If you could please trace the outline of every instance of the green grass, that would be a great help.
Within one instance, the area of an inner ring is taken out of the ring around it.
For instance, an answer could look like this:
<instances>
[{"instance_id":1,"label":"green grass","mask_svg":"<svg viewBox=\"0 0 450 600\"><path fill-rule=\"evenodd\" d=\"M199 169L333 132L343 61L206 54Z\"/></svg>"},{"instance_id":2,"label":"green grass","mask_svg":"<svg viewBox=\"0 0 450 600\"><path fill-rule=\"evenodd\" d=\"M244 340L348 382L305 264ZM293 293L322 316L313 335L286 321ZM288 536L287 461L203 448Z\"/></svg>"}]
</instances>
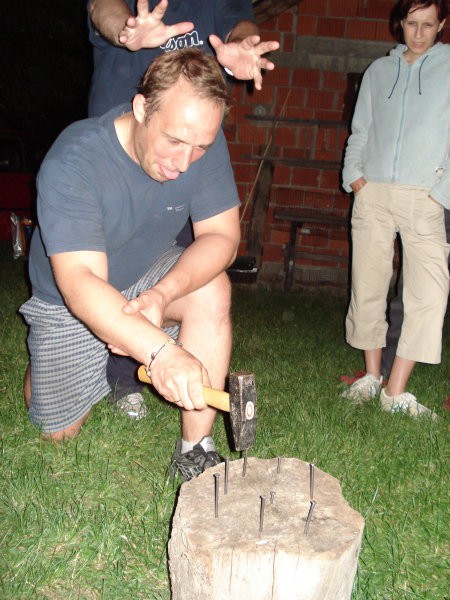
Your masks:
<instances>
[{"instance_id":1,"label":"green grass","mask_svg":"<svg viewBox=\"0 0 450 600\"><path fill-rule=\"evenodd\" d=\"M340 375L364 368L361 354L345 345L343 331L345 300L325 294L268 292L236 289L233 307L235 338L231 369L254 370L258 390L259 412L257 439L251 454L263 459L276 456L299 457L338 478L348 503L365 517L366 525L353 599L448 599L448 415L443 406L448 390L450 341L448 323L445 332L442 364L438 366L417 365L409 389L442 417L438 423L382 413L375 402L357 408L340 398ZM27 418L22 398L22 379L27 362L26 329L16 310L28 296L23 259L14 261L8 247L0 250L1 287L0 404L0 598L170 598L166 550L177 489L169 483L168 464L179 430L178 411L146 391L150 417L137 423L113 415L106 402L98 403L79 438L58 445L43 442ZM221 453L236 458L240 455L229 451L223 418L218 419L215 428L216 445Z\"/></svg>"}]
</instances>

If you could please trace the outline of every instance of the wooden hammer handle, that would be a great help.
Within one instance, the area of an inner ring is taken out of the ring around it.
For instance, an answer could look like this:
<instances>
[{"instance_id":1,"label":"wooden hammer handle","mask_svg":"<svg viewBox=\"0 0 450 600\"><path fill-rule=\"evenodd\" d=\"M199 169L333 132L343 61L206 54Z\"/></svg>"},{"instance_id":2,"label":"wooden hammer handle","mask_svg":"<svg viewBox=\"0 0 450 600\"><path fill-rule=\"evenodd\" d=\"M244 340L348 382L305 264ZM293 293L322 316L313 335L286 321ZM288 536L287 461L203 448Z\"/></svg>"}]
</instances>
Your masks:
<instances>
[{"instance_id":1,"label":"wooden hammer handle","mask_svg":"<svg viewBox=\"0 0 450 600\"><path fill-rule=\"evenodd\" d=\"M230 412L230 405L229 394L223 391L211 388L204 386L203 391L204 400L207 405L226 412ZM152 382L151 378L147 374L145 366L141 365L138 370L138 377L140 381L151 384Z\"/></svg>"}]
</instances>

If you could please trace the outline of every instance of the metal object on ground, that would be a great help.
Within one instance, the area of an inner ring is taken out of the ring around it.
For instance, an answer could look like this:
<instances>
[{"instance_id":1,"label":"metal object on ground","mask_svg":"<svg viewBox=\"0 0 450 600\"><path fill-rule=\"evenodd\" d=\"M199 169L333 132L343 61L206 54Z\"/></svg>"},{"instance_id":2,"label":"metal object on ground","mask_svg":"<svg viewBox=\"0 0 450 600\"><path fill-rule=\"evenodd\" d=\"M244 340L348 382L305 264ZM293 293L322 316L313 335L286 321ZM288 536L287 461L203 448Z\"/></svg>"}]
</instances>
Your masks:
<instances>
[{"instance_id":1,"label":"metal object on ground","mask_svg":"<svg viewBox=\"0 0 450 600\"><path fill-rule=\"evenodd\" d=\"M227 495L228 491L228 487L229 469L230 459L227 457L225 460L225 468L224 487L224 495Z\"/></svg>"},{"instance_id":2,"label":"metal object on ground","mask_svg":"<svg viewBox=\"0 0 450 600\"><path fill-rule=\"evenodd\" d=\"M248 457L247 449L244 453L243 463L243 467L242 476L243 477L245 478L246 474Z\"/></svg>"},{"instance_id":3,"label":"metal object on ground","mask_svg":"<svg viewBox=\"0 0 450 600\"><path fill-rule=\"evenodd\" d=\"M261 496L260 516L259 532L261 533L263 530L264 521L265 503L266 499L265 496Z\"/></svg>"},{"instance_id":4,"label":"metal object on ground","mask_svg":"<svg viewBox=\"0 0 450 600\"><path fill-rule=\"evenodd\" d=\"M215 518L218 518L219 514L218 502L219 498L219 482L220 474L215 472L214 477L214 484L215 484L214 488L215 512Z\"/></svg>"},{"instance_id":5,"label":"metal object on ground","mask_svg":"<svg viewBox=\"0 0 450 600\"><path fill-rule=\"evenodd\" d=\"M314 464L312 463L311 462L309 466L310 468L310 500L312 501L314 498Z\"/></svg>"},{"instance_id":6,"label":"metal object on ground","mask_svg":"<svg viewBox=\"0 0 450 600\"><path fill-rule=\"evenodd\" d=\"M270 504L273 505L274 503L274 501L276 493L273 491L271 491L270 494Z\"/></svg>"},{"instance_id":7,"label":"metal object on ground","mask_svg":"<svg viewBox=\"0 0 450 600\"><path fill-rule=\"evenodd\" d=\"M279 474L281 471L281 457L278 457L277 460L277 473Z\"/></svg>"},{"instance_id":8,"label":"metal object on ground","mask_svg":"<svg viewBox=\"0 0 450 600\"><path fill-rule=\"evenodd\" d=\"M253 445L256 435L257 413L257 402L255 381L253 373L243 372L231 373L229 377L229 393L207 387L203 388L204 401L207 405L229 413L234 444L237 451L247 450ZM143 382L152 383L151 378L147 375L145 366L141 365L138 370L138 378Z\"/></svg>"},{"instance_id":9,"label":"metal object on ground","mask_svg":"<svg viewBox=\"0 0 450 600\"><path fill-rule=\"evenodd\" d=\"M312 516L313 511L316 504L317 503L313 500L311 501L310 502L310 506L306 521L304 530L304 534L307 535Z\"/></svg>"}]
</instances>

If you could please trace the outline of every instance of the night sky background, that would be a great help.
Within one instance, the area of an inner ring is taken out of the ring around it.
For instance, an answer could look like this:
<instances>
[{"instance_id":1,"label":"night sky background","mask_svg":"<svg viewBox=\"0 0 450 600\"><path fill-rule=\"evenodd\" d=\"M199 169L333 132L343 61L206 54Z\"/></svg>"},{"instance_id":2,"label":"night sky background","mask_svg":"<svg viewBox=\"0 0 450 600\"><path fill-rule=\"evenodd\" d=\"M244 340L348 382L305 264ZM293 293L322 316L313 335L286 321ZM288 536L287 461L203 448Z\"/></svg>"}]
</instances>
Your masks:
<instances>
[{"instance_id":1,"label":"night sky background","mask_svg":"<svg viewBox=\"0 0 450 600\"><path fill-rule=\"evenodd\" d=\"M87 115L87 98L92 68L92 53L88 38L86 0L21 0L2 6L2 33L0 39L0 126L34 131L51 140L68 124Z\"/></svg>"}]
</instances>

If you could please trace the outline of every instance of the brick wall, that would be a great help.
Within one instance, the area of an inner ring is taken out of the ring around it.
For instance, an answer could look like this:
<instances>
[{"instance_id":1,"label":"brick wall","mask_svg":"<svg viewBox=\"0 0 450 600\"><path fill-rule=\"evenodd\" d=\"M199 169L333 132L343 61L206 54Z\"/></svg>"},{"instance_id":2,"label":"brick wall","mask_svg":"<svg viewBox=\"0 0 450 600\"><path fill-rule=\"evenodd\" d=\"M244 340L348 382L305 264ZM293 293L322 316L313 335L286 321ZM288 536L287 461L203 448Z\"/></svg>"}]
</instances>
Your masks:
<instances>
[{"instance_id":1,"label":"brick wall","mask_svg":"<svg viewBox=\"0 0 450 600\"><path fill-rule=\"evenodd\" d=\"M343 216L349 216L351 198L340 189L340 168L329 163L340 163L348 129L347 123L353 103L355 79L374 58L384 55L394 44L388 30L389 14L393 4L392 0L302 0L294 7L260 24L263 38L279 40L281 50L272 57L278 68L265 74L262 90L258 92L245 83L235 82L232 86L232 111L226 123L225 130L242 205L241 212L242 240L239 253L246 255L253 200L251 196L260 162L258 158L266 153L274 157L274 172L269 201L263 246L262 262L259 279L277 285L282 283L284 275L284 251L289 238L289 223L274 221L273 212L280 207L312 207L319 211L328 210ZM305 226L297 238L297 250L317 254L321 260L296 260L295 286L330 284L346 289L348 277L349 234L346 228L331 229L323 226ZM297 120L331 120L340 124L313 126ZM366 52L366 57L354 64L351 48L358 48L358 56ZM327 253L344 257L342 263L325 261ZM327 162L325 166L317 162L304 166L297 164L300 159ZM274 123L272 118L281 116L285 119Z\"/></svg>"}]
</instances>

